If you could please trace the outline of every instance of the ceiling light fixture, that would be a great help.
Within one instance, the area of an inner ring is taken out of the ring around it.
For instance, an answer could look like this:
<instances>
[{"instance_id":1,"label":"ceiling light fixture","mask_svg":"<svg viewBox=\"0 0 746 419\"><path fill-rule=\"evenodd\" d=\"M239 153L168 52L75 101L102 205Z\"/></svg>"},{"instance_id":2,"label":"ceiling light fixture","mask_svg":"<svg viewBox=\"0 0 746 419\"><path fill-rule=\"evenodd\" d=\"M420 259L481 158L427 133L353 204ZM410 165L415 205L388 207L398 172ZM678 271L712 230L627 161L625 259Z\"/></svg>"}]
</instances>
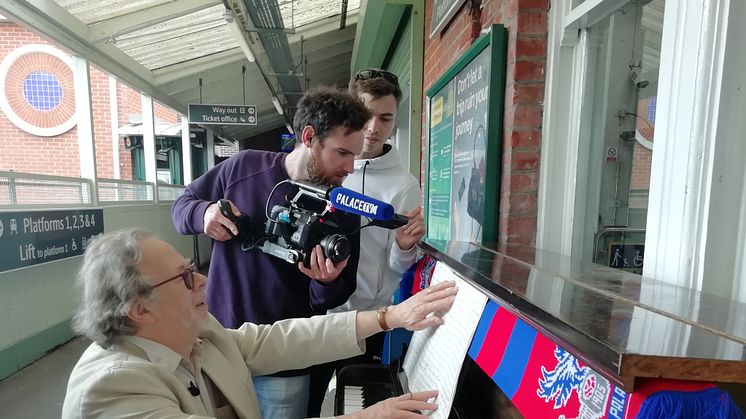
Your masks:
<instances>
[{"instance_id":1,"label":"ceiling light fixture","mask_svg":"<svg viewBox=\"0 0 746 419\"><path fill-rule=\"evenodd\" d=\"M272 95L271 98L272 101L277 111L280 115L284 115L284 111L278 98L276 95Z\"/></svg>"},{"instance_id":2,"label":"ceiling light fixture","mask_svg":"<svg viewBox=\"0 0 746 419\"><path fill-rule=\"evenodd\" d=\"M245 32L233 13L229 10L226 10L224 17L229 29L233 35L233 37L237 40L240 47L250 62L255 62L255 58L248 42L245 36Z\"/></svg>"},{"instance_id":3,"label":"ceiling light fixture","mask_svg":"<svg viewBox=\"0 0 746 419\"><path fill-rule=\"evenodd\" d=\"M285 125L290 134L294 134L294 131L290 124L286 122Z\"/></svg>"}]
</instances>

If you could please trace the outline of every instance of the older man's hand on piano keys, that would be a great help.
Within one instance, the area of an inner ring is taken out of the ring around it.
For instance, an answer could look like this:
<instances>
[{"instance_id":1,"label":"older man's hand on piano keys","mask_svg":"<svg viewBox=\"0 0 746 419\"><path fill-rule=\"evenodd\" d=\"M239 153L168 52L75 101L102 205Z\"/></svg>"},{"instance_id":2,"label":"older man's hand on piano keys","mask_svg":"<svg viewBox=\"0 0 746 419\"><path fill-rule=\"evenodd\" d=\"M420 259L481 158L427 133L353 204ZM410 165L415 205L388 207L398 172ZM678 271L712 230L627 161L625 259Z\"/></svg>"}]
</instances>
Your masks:
<instances>
[{"instance_id":1,"label":"older man's hand on piano keys","mask_svg":"<svg viewBox=\"0 0 746 419\"><path fill-rule=\"evenodd\" d=\"M421 411L433 411L437 409L438 405L427 401L435 398L439 393L434 390L403 394L403 395L387 399L377 403L370 407L358 412L338 417L338 419L397 419L420 418L427 417L421 413Z\"/></svg>"}]
</instances>

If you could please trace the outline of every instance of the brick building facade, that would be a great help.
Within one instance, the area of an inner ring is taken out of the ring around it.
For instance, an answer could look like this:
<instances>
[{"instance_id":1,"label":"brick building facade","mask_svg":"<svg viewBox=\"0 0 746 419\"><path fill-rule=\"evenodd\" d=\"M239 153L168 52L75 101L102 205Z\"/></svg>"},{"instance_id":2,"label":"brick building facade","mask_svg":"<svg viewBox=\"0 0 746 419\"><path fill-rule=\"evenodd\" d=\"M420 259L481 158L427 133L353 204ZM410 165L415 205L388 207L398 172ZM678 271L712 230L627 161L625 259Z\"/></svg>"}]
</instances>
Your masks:
<instances>
[{"instance_id":1,"label":"brick building facade","mask_svg":"<svg viewBox=\"0 0 746 419\"><path fill-rule=\"evenodd\" d=\"M10 66L5 79L6 96L17 116L36 125L49 125L62 114L74 116L74 97L72 71L47 54L35 53L26 55L12 63L5 62ZM51 136L41 136L30 133L21 128L4 112L0 110L0 170L49 175L80 177L80 168L77 124L64 132ZM114 178L114 159L112 147L112 114L110 92L110 78L106 73L91 65L90 70L90 83L97 167L97 178ZM60 88L60 103L50 109L35 109L24 95L24 82L34 71L56 75ZM6 60L10 54L26 46L38 45L51 46L49 42L21 26L9 21L0 21L0 62ZM117 126L122 126L132 122L131 118L137 119L141 112L141 97L138 92L117 81L116 90ZM132 180L132 164L129 152L119 140L119 167L121 179ZM158 103L154 103L154 112L156 120L172 123L180 121L178 113Z\"/></svg>"}]
</instances>

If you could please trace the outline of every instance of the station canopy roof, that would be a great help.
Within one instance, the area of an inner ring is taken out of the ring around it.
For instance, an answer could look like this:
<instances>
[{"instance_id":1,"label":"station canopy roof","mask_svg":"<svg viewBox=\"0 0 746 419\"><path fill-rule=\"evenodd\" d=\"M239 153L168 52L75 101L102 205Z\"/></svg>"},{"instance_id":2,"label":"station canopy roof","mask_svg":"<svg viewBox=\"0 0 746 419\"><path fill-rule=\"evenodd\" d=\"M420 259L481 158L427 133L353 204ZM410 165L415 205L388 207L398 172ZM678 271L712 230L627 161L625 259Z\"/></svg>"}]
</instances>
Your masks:
<instances>
[{"instance_id":1,"label":"station canopy roof","mask_svg":"<svg viewBox=\"0 0 746 419\"><path fill-rule=\"evenodd\" d=\"M185 114L189 103L257 105L258 120L257 126L214 126L221 137L240 140L291 123L298 99L308 88L318 84L346 86L349 75L360 0L35 0L2 0L0 12L26 26L74 54L88 58L92 64L165 105ZM250 62L239 37L244 38L256 61ZM279 114L272 100L274 94L283 110L283 115Z\"/></svg>"}]
</instances>

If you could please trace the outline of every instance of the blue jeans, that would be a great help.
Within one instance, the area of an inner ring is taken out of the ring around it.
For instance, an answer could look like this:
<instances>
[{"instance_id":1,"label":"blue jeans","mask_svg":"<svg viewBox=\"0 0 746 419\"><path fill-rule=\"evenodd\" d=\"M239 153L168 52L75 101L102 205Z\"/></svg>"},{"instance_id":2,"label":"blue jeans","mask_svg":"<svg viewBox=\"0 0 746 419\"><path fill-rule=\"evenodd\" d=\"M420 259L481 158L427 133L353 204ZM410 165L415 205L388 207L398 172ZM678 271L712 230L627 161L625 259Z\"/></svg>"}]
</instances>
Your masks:
<instances>
[{"instance_id":1,"label":"blue jeans","mask_svg":"<svg viewBox=\"0 0 746 419\"><path fill-rule=\"evenodd\" d=\"M292 377L281 377L259 376L253 377L253 382L260 408L262 419L301 419L305 417L308 403L309 393L309 375L305 375Z\"/></svg>"}]
</instances>

